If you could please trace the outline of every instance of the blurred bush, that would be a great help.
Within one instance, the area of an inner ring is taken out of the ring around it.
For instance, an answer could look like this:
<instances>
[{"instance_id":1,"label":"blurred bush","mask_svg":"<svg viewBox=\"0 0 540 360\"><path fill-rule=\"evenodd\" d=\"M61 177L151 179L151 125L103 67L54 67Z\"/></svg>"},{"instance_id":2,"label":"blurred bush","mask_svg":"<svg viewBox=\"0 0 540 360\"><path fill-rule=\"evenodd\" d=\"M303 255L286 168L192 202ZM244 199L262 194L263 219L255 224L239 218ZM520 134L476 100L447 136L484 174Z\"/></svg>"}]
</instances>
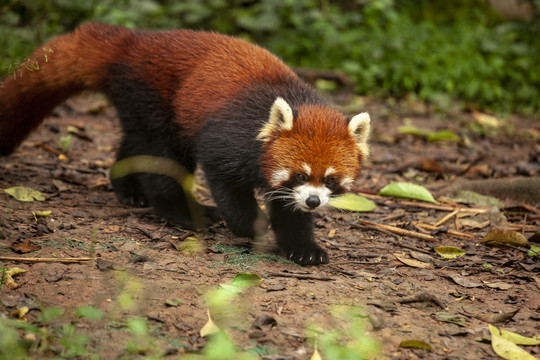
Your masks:
<instances>
[{"instance_id":1,"label":"blurred bush","mask_svg":"<svg viewBox=\"0 0 540 360\"><path fill-rule=\"evenodd\" d=\"M359 94L400 97L410 95L439 106L457 101L468 107L476 107L502 112L534 113L540 111L540 0L531 0L536 13L530 22L516 22L503 19L492 10L484 0L345 0L333 1L321 0L96 0L79 1L63 0L3 0L0 10L0 47L5 56L0 57L0 73L7 74L37 46L53 35L69 31L85 21L94 20L132 27L157 28L188 28L212 30L239 36L258 43L282 57L290 65L343 71L352 79Z\"/></svg>"}]
</instances>

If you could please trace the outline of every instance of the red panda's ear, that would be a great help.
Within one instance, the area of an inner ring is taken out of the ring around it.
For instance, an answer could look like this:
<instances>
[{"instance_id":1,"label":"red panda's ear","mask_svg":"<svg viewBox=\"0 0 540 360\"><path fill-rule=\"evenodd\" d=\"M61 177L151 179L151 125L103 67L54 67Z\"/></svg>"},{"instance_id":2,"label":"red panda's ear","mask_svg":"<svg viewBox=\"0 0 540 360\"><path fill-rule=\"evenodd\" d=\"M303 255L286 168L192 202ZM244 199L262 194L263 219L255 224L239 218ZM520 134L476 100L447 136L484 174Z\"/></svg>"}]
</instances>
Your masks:
<instances>
[{"instance_id":1,"label":"red panda's ear","mask_svg":"<svg viewBox=\"0 0 540 360\"><path fill-rule=\"evenodd\" d=\"M281 97L277 97L272 106L270 112L269 118L266 124L262 128L257 136L257 140L268 141L273 133L277 133L288 130L292 130L294 119L293 111L288 103Z\"/></svg>"},{"instance_id":2,"label":"red panda's ear","mask_svg":"<svg viewBox=\"0 0 540 360\"><path fill-rule=\"evenodd\" d=\"M348 126L349 132L356 142L356 144L361 153L362 157L365 158L369 155L369 150L367 145L367 141L369 136L370 130L370 118L369 114L364 112L354 116L349 122Z\"/></svg>"}]
</instances>

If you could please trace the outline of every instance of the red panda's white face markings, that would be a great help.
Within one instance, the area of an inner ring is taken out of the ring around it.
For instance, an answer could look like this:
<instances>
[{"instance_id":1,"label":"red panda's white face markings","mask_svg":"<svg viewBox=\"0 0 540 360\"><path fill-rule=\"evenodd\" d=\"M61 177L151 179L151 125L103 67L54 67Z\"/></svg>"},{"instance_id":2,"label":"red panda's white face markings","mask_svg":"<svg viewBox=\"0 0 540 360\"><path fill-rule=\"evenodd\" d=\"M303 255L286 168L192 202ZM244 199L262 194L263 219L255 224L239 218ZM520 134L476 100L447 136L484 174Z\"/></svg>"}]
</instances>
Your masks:
<instances>
[{"instance_id":1,"label":"red panda's white face markings","mask_svg":"<svg viewBox=\"0 0 540 360\"><path fill-rule=\"evenodd\" d=\"M369 130L369 116L365 113L354 117L349 121L337 111L321 105L302 105L297 110L297 115L294 119L292 110L285 100L278 98L272 108L268 122L261 130L257 139L264 141L261 161L263 174L274 191L268 193L270 198L280 198L290 203L292 207L304 211L314 211L328 204L332 196L349 191L360 172L362 159L367 155L367 138Z\"/></svg>"}]
</instances>

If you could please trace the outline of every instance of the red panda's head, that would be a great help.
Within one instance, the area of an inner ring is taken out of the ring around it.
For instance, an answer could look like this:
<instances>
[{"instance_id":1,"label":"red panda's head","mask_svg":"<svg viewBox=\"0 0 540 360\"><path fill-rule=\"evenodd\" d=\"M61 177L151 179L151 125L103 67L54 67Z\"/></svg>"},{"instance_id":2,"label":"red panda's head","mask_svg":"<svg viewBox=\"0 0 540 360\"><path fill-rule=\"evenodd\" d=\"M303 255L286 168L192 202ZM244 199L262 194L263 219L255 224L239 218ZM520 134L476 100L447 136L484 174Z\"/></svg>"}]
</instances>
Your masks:
<instances>
[{"instance_id":1,"label":"red panda's head","mask_svg":"<svg viewBox=\"0 0 540 360\"><path fill-rule=\"evenodd\" d=\"M289 104L282 98L278 96L271 108L268 121L259 132L257 139L264 142L261 161L263 174L272 189L267 195L271 198L279 198L288 202L296 209L304 211L313 211L321 208L328 204L332 196L348 192L359 175L363 159L368 156L367 140L370 128L370 119L368 113L361 113L348 120L338 111L322 105L301 105L293 111Z\"/></svg>"}]
</instances>

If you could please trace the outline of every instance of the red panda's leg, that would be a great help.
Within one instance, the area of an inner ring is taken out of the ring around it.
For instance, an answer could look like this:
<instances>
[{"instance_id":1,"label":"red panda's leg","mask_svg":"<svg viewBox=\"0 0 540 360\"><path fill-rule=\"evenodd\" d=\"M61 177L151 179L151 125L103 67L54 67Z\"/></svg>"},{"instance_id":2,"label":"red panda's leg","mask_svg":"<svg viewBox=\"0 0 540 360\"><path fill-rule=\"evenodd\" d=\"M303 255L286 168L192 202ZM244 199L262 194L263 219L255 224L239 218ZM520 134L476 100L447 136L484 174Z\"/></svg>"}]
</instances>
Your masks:
<instances>
[{"instance_id":1,"label":"red panda's leg","mask_svg":"<svg viewBox=\"0 0 540 360\"><path fill-rule=\"evenodd\" d=\"M270 219L272 227L276 237L276 241L278 245L288 259L302 265L314 265L328 263L329 259L328 254L315 242L314 233L314 221L313 214L306 212L296 210L290 208L290 204L281 200L273 200L268 203L270 210Z\"/></svg>"},{"instance_id":2,"label":"red panda's leg","mask_svg":"<svg viewBox=\"0 0 540 360\"><path fill-rule=\"evenodd\" d=\"M228 184L215 179L207 173L207 175L213 198L217 205L219 211L226 223L228 228L237 236L255 238L255 222L258 216L260 210L254 196L253 189L245 188L235 188L234 185Z\"/></svg>"}]
</instances>

